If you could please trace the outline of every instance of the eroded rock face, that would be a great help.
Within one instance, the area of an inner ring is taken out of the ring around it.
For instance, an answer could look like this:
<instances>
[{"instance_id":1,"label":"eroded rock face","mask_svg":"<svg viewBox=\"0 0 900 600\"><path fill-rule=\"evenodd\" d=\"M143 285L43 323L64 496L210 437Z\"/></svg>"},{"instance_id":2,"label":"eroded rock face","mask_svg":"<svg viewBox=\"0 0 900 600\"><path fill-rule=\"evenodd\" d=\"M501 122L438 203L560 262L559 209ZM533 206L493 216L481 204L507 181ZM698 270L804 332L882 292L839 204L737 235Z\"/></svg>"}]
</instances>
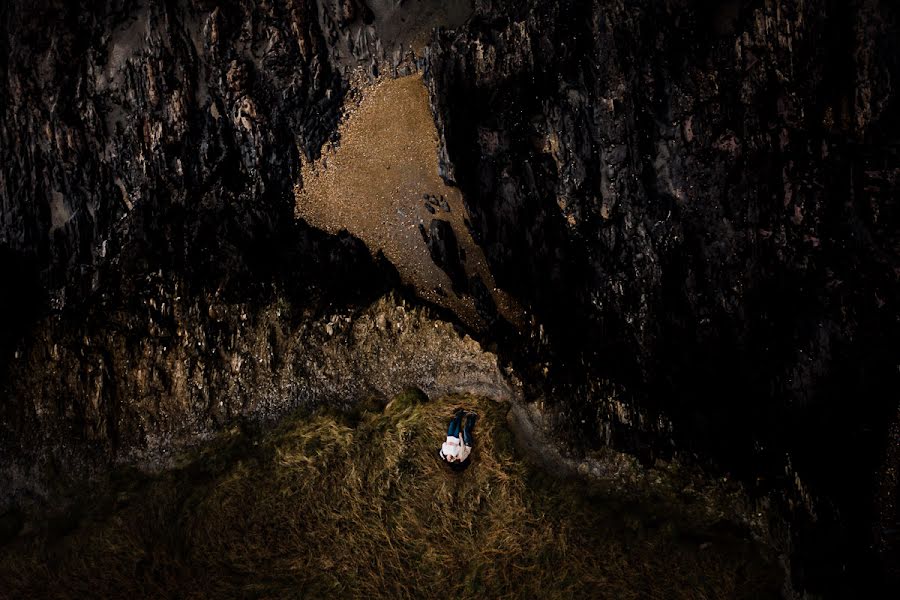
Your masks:
<instances>
[{"instance_id":1,"label":"eroded rock face","mask_svg":"<svg viewBox=\"0 0 900 600\"><path fill-rule=\"evenodd\" d=\"M838 11L816 3L773 2L756 9L733 2L716 9L689 2L647 3L540 3L518 8L487 2L464 33L446 33L430 47L428 79L453 173L446 175L460 184L498 283L529 303L560 341L607 355L625 350L631 379L666 379L666 386L695 392L713 381L756 381L752 395L785 394L802 406L810 403L835 370L828 368L833 356L893 370L893 359L873 348L867 357L842 356L843 349L896 325L891 304L896 297L894 208L897 128L886 108L895 96L891 77L896 60L872 58L891 55L892 10L871 2L863 9ZM841 33L843 44L825 44L827 36Z\"/></svg>"},{"instance_id":2,"label":"eroded rock face","mask_svg":"<svg viewBox=\"0 0 900 600\"><path fill-rule=\"evenodd\" d=\"M78 471L82 453L99 464L200 433L248 408L272 406L272 387L254 386L260 397L238 399L227 379L234 363L228 353L241 346L236 324L219 318L220 307L238 305L251 323L264 321L265 310L279 294L288 294L299 311L316 310L339 298L342 305L366 305L392 286L393 268L373 261L366 247L348 236L328 236L293 220L292 186L301 153L313 158L334 130L346 82L330 64L316 6L308 2L264 3L142 3L125 1L86 5L61 2L15 3L3 5L3 93L0 97L0 241L6 273L25 272L21 285L4 285L0 296L15 335L2 335L4 400L0 438L5 461L31 472ZM2 495L29 485L27 477L14 477Z\"/></svg>"},{"instance_id":3,"label":"eroded rock face","mask_svg":"<svg viewBox=\"0 0 900 600\"><path fill-rule=\"evenodd\" d=\"M675 452L706 454L729 472L744 474L762 491L782 487L819 535L856 544L867 532L846 533L846 515L871 513L874 467L898 440L887 428L897 406L897 278L898 241L896 212L898 157L896 9L887 2L500 2L482 2L465 30L441 34L430 47L427 74L443 144L444 176L459 185L497 282L536 314L551 354L549 382L566 437L603 438L655 455L661 436ZM828 545L808 540L805 575L835 582L846 561L828 555ZM607 376L631 392L612 399L601 380Z\"/></svg>"},{"instance_id":4,"label":"eroded rock face","mask_svg":"<svg viewBox=\"0 0 900 600\"><path fill-rule=\"evenodd\" d=\"M119 247L140 238L166 262L216 280L246 259L247 246L255 246L279 227L282 212L291 210L287 198L299 151L315 154L333 130L343 83L329 67L314 5L304 2L257 6L253 2L235 3L224 9L210 5L115 2L91 9L65 2L41 2L34 4L18 3L6 10L3 111L0 180L3 219L0 236L5 246L26 256L36 255L46 272L42 277L56 307L78 300L100 287L97 266L118 256Z\"/></svg>"},{"instance_id":5,"label":"eroded rock face","mask_svg":"<svg viewBox=\"0 0 900 600\"><path fill-rule=\"evenodd\" d=\"M392 4L340 0L316 2L165 3L113 2L89 7L60 2L16 3L3 5L0 176L0 266L17 284L3 287L0 298L8 323L0 338L4 395L0 441L4 459L29 471L29 461L40 462L44 446L63 471L84 450L100 462L171 449L240 415L272 415L298 403L349 403L379 387L360 375L358 383L338 383L364 367L349 360L302 384L292 364L318 360L279 341L280 334L294 340L326 314L356 314L401 282L394 267L347 233L326 233L294 217L294 192L302 160L315 161L326 140L334 138L351 76L367 81L382 72L398 75L416 71L422 45L434 26L460 24L471 12L471 2L420 2L406 11ZM451 389L414 375L428 368L434 382L444 377L419 342L424 356L391 367L391 357L403 344L382 352L388 389L410 384ZM289 317L270 317L271 305L287 301ZM324 350L328 341L313 337L303 347ZM319 379L331 381L333 393L316 393ZM469 372L473 365L460 358L456 367ZM447 347L442 359L457 356Z\"/></svg>"},{"instance_id":6,"label":"eroded rock face","mask_svg":"<svg viewBox=\"0 0 900 600\"><path fill-rule=\"evenodd\" d=\"M375 303L403 279L393 264L351 235L322 231L293 216L298 175L332 141L351 82L409 75L423 67L439 138L440 172L463 194L466 230L425 231L437 263L471 296L476 317L491 327L480 336L521 374L552 430L578 450L608 444L649 457L679 455L737 476L794 521L792 563L798 587L820 591L879 574L861 568L879 560L863 551L875 543L883 558L897 555L897 340L898 52L897 8L885 0L748 2L508 0L393 2L342 0L212 3L115 1L97 5L15 0L0 7L0 114L0 266L7 284L0 287L3 404L0 435L9 492L34 486L33 474L80 463L100 469L111 460L150 459L245 415L273 416L300 404L344 403L413 383L439 393L466 384L494 395L509 393L493 356L450 328L451 312L438 321L396 301ZM452 265L451 235L475 242L486 273L462 273Z\"/></svg>"},{"instance_id":7,"label":"eroded rock face","mask_svg":"<svg viewBox=\"0 0 900 600\"><path fill-rule=\"evenodd\" d=\"M124 302L118 298L89 310L78 327L58 316L42 321L34 330L29 352L13 357L12 368L29 376L17 378L11 390L12 400L24 405L19 413L9 412L5 424L16 428L25 448L3 448L18 461L4 462L1 474L6 482L0 501L5 503L43 479L39 471L55 463L60 466L81 453L78 464L87 469L101 468L107 459L163 467L172 452L203 439L239 418L272 420L296 408L334 407L349 408L361 400L386 400L412 385L434 397L466 392L508 401L517 393L502 374L496 356L451 324L394 296L382 298L364 309L320 312L294 305L282 294L266 300L239 302L215 296L199 298L186 296L183 284L154 277L154 294ZM59 473L61 481L77 481L85 472Z\"/></svg>"}]
</instances>

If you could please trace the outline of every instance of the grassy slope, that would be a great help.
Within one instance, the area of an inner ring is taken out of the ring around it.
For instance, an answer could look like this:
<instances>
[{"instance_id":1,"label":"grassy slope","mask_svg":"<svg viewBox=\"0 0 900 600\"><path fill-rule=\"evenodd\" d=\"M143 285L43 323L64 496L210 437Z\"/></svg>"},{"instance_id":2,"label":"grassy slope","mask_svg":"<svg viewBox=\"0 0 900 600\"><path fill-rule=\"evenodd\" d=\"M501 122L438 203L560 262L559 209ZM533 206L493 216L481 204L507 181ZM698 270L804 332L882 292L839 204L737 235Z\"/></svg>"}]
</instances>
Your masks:
<instances>
[{"instance_id":1,"label":"grassy slope","mask_svg":"<svg viewBox=\"0 0 900 600\"><path fill-rule=\"evenodd\" d=\"M351 417L325 414L290 419L265 435L231 432L207 447L180 468L152 478L127 474L110 483L109 490L76 520L40 527L0 548L0 597L169 597L202 598L243 597L495 597L725 598L778 596L778 570L760 559L756 546L734 535L717 533L689 514L666 514L666 501L627 502L582 482L561 482L534 470L517 457L505 418L505 407L486 400L456 397L429 404L412 392L396 397L383 412L380 407ZM437 460L436 451L453 408L462 404L481 413L472 466L462 474L452 473ZM713 542L701 551L698 540Z\"/></svg>"}]
</instances>

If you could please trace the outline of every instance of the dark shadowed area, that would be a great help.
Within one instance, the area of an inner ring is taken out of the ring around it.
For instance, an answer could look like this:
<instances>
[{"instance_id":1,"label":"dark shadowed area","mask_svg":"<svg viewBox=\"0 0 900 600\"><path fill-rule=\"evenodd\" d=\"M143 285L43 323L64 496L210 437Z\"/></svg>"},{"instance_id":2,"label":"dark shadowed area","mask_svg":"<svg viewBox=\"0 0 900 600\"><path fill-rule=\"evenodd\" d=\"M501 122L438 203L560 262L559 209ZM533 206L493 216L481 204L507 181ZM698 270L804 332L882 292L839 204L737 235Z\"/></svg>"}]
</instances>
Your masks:
<instances>
[{"instance_id":1,"label":"dark shadowed area","mask_svg":"<svg viewBox=\"0 0 900 600\"><path fill-rule=\"evenodd\" d=\"M653 581L671 553L673 588L714 598L777 592L788 598L891 597L900 585L900 317L900 226L900 10L891 0L438 0L9 1L0 6L0 552L22 595L75 595L85 547L111 576L162 594L281 595L293 584L310 594L375 592L364 577L347 575L378 547L385 555L377 581L398 594L413 558L437 573L441 555L400 540L441 531L424 498L451 485L412 449L430 447L441 404L422 404L401 418L359 408L417 385L431 400L467 393L521 417L514 433L542 468L486 451L453 496L493 526L479 531L467 516L453 522L468 531L455 550L477 556L459 594L523 594L545 581L558 595L667 596ZM199 547L211 573L271 559L272 581L221 578L222 588L194 587ZM364 472L356 491L379 494L379 514L307 487ZM684 470L698 476L654 500L642 481ZM727 513L723 551L705 545L716 520L691 518L700 508ZM375 433L385 462L363 462L347 445ZM562 466L573 482L559 491L540 473ZM690 492L698 486L729 486L730 501ZM238 424L250 431L234 454L223 441ZM319 434L285 415L318 413ZM392 520L407 498L415 532ZM369 527L355 546L327 542ZM617 502L630 494L643 497L632 513ZM429 596L437 589L418 579L409 589ZM289 532L291 543L273 543L275 527ZM521 523L500 514L514 501ZM236 530L210 535L223 518ZM303 451L286 445L293 426ZM487 552L499 542L510 558Z\"/></svg>"}]
</instances>

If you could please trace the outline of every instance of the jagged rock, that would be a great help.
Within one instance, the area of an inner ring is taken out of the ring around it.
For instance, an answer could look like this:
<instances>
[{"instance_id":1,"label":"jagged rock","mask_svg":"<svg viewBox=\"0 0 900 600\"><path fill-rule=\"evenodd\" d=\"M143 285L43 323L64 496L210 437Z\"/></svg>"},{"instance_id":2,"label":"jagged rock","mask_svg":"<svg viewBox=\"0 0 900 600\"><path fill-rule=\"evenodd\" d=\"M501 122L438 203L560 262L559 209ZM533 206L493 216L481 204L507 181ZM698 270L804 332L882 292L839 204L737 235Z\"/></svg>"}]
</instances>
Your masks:
<instances>
[{"instance_id":1,"label":"jagged rock","mask_svg":"<svg viewBox=\"0 0 900 600\"><path fill-rule=\"evenodd\" d=\"M413 385L434 397L452 393L472 393L509 401L515 392L500 371L497 358L456 327L394 297L381 298L363 310L302 317L302 310L280 295L264 303L223 302L217 306L218 323L206 318L204 303L181 296L183 285L157 280L158 296L130 304L115 302L87 313L77 329L65 319L51 318L37 324L30 352L12 360L12 367L30 375L17 379L11 392L21 405L19 413L6 413L5 427L17 427L21 439L28 435L47 436L47 447L6 448L0 474L5 483L0 494L0 506L34 485L33 470L45 457L65 462L72 452L88 462L62 476L55 484L71 483L110 460L165 466L171 455L241 417L272 420L295 408L323 406L348 407L368 397L388 398Z\"/></svg>"},{"instance_id":2,"label":"jagged rock","mask_svg":"<svg viewBox=\"0 0 900 600\"><path fill-rule=\"evenodd\" d=\"M786 455L793 463L785 503L800 508L794 530L845 532L844 513L864 514L874 492L867 466L881 460L882 448L900 443L887 429L887 415L895 414L898 354L889 340L898 337L896 185L888 174L899 170L897 102L897 13L887 2L721 2L499 2L478 2L475 17L465 30L438 34L429 49L426 74L442 144L442 175L459 185L496 282L534 310L538 340L552 348L546 396L566 399L554 407L566 439L609 439L651 459L663 449L651 440L659 434L680 452L710 455L721 468L767 482L783 476ZM834 546L809 543L796 556L820 591L845 564ZM614 404L598 382L607 376L626 386L629 393ZM642 412L641 426L620 417ZM860 558L855 568L863 571L871 558Z\"/></svg>"},{"instance_id":3,"label":"jagged rock","mask_svg":"<svg viewBox=\"0 0 900 600\"><path fill-rule=\"evenodd\" d=\"M455 237L440 218L420 227L433 260L470 293L509 372L522 373L548 427L575 452L610 444L651 462L659 456L695 459L715 474L731 473L793 525L784 537L798 590L842 592L854 581L880 582L871 565L897 555L897 370L899 114L897 107L897 9L887 0L745 2L518 0L401 3L352 0L139 3L123 0L91 5L13 0L0 8L0 228L1 310L0 450L5 492L33 488L38 473L165 453L240 416L270 417L299 402L341 403L404 382L437 389L475 374L486 392L504 394L494 363L446 324L384 306L373 319L365 309L399 283L396 271L350 235L327 235L294 218L292 190L303 162L314 160L334 133L353 79L424 71L440 142L439 173L462 190L472 237L483 250L494 281L527 311L522 330L500 320L485 283L465 278Z\"/></svg>"},{"instance_id":4,"label":"jagged rock","mask_svg":"<svg viewBox=\"0 0 900 600\"><path fill-rule=\"evenodd\" d=\"M462 293L468 290L468 282L465 271L461 261L460 249L453 229L449 222L441 219L432 219L430 223L428 233L425 233L424 226L419 226L428 247L431 258L442 270L446 272L452 283L454 291Z\"/></svg>"}]
</instances>

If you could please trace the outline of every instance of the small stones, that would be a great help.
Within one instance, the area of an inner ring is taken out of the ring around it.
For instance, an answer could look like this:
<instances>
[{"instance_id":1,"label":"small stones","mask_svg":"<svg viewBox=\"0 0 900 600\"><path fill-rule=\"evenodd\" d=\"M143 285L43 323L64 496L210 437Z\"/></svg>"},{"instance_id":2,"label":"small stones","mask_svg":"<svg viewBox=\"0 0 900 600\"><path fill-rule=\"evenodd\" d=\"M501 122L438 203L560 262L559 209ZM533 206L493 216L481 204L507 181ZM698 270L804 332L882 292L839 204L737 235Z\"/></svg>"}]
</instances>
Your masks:
<instances>
[{"instance_id":1,"label":"small stones","mask_svg":"<svg viewBox=\"0 0 900 600\"><path fill-rule=\"evenodd\" d=\"M445 212L450 213L451 211L449 203L443 194L439 195L439 196L431 194L424 194L423 196L425 208L432 214L435 214L437 208Z\"/></svg>"}]
</instances>

